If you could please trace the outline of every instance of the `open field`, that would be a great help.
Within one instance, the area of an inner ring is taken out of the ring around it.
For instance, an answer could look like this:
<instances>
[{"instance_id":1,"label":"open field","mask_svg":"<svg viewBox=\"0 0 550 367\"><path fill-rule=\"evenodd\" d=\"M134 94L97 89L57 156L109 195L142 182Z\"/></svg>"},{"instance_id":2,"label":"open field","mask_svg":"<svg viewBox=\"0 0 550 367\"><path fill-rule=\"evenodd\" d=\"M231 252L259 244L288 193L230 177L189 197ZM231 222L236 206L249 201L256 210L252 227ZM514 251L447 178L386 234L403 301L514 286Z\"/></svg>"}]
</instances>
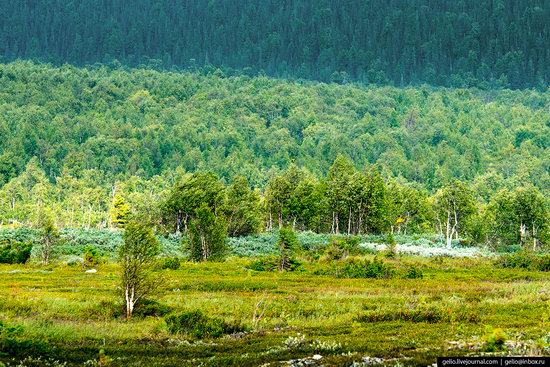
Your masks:
<instances>
[{"instance_id":1,"label":"open field","mask_svg":"<svg viewBox=\"0 0 550 367\"><path fill-rule=\"evenodd\" d=\"M341 279L323 274L329 265L322 263L306 263L296 272L259 272L247 269L252 260L232 258L222 263L184 263L179 270L162 270L165 279L156 298L163 305L169 306L172 313L200 309L207 315L241 323L248 331L219 338L198 339L185 335L169 333L163 316L137 317L128 322L118 316L119 265L111 264L100 265L96 274L85 274L80 266L56 266L42 268L25 265L0 265L0 321L5 324L0 333L1 351L10 355L0 357L5 364L14 366L27 356L24 366L57 365L43 361L50 358L64 362L67 366L94 365L129 366L278 366L292 359L310 358L317 353L323 357L313 365L340 366L360 366L365 356L383 358L387 365L428 365L435 362L435 356L490 353L492 340L499 339L498 327L503 330L505 343L496 354L533 355L548 353L548 332L550 328L550 274L546 272L496 268L489 259L462 259L405 257L390 260L398 274L390 279ZM412 264L423 271L423 279L404 279L400 274ZM100 348L104 350L106 357L99 357ZM31 361L42 356L40 363Z\"/></svg>"}]
</instances>

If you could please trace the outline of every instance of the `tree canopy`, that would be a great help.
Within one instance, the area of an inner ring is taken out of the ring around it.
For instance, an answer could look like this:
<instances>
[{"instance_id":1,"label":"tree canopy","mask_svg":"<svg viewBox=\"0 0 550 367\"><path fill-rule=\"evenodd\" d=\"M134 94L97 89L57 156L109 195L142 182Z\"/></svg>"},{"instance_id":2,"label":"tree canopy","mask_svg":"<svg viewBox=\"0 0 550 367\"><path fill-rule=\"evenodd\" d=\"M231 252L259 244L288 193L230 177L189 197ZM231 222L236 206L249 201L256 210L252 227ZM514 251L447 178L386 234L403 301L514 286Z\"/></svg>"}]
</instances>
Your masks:
<instances>
[{"instance_id":1,"label":"tree canopy","mask_svg":"<svg viewBox=\"0 0 550 367\"><path fill-rule=\"evenodd\" d=\"M550 3L544 0L479 0L475 1L417 0L321 0L317 1L295 0L284 1L266 0L201 0L172 1L150 0L119 1L115 0L92 1L81 0L1 0L0 8L0 54L9 60L23 58L80 65L115 61L134 66L141 64L165 68L177 67L194 68L209 65L252 73L263 71L272 76L306 78L343 83L353 80L375 83L393 83L399 85L427 83L457 87L469 86L522 88L548 85L550 77Z\"/></svg>"}]
</instances>

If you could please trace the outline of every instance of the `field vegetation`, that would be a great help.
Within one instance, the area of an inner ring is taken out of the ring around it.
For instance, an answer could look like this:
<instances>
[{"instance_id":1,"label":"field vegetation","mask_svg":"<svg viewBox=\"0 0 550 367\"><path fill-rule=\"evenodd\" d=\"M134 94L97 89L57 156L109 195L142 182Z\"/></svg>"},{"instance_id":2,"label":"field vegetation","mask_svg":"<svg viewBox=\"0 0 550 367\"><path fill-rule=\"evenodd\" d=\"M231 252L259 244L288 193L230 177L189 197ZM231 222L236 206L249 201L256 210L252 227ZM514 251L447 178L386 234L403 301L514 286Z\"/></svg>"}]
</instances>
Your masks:
<instances>
[{"instance_id":1,"label":"field vegetation","mask_svg":"<svg viewBox=\"0 0 550 367\"><path fill-rule=\"evenodd\" d=\"M311 358L317 354L323 357L317 362L340 366L356 365L381 358L385 364L425 365L433 363L437 355L462 355L490 353L501 355L539 355L549 353L550 301L548 268L526 267L507 258L435 258L357 254L338 260L303 261L294 271L253 270L253 259L232 257L223 262L196 263L183 261L178 269L156 270L163 281L152 299L138 306L132 319L126 321L120 295L120 265L110 262L97 266L97 273L85 273L80 266L61 264L46 267L30 265L0 265L1 360L8 365L166 366L171 365L206 366L281 365L286 361Z\"/></svg>"}]
</instances>

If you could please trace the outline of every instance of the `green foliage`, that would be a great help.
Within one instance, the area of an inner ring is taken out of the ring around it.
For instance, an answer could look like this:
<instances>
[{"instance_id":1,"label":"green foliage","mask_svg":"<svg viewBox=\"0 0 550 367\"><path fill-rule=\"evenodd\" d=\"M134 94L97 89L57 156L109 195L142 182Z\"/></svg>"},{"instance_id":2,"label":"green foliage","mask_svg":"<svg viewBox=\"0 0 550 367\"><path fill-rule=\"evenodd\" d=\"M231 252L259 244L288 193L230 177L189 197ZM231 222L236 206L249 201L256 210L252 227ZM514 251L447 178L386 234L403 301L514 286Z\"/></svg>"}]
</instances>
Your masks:
<instances>
[{"instance_id":1,"label":"green foliage","mask_svg":"<svg viewBox=\"0 0 550 367\"><path fill-rule=\"evenodd\" d=\"M163 205L163 213L165 224L169 226L172 224L177 233L181 230L187 232L189 224L197 216L201 215L200 221L208 220L206 210L217 216L223 205L225 194L224 192L225 188L216 175L208 172L199 172L194 174L187 174L180 180L176 184L172 189Z\"/></svg>"},{"instance_id":2,"label":"green foliage","mask_svg":"<svg viewBox=\"0 0 550 367\"><path fill-rule=\"evenodd\" d=\"M180 268L181 264L181 260L177 257L168 257L170 258L165 258L162 260L161 267L163 269L177 270Z\"/></svg>"},{"instance_id":3,"label":"green foliage","mask_svg":"<svg viewBox=\"0 0 550 367\"><path fill-rule=\"evenodd\" d=\"M290 164L286 171L280 175L275 176L270 179L265 190L265 205L267 213L267 227L270 231L276 224L280 229L283 225L304 230L319 230L320 225L323 196L323 186L313 178L311 174L306 168L299 168L294 164Z\"/></svg>"},{"instance_id":4,"label":"green foliage","mask_svg":"<svg viewBox=\"0 0 550 367\"><path fill-rule=\"evenodd\" d=\"M103 367L107 367L111 366L113 360L112 359L112 358L107 355L104 349L100 349L99 351L98 366Z\"/></svg>"},{"instance_id":5,"label":"green foliage","mask_svg":"<svg viewBox=\"0 0 550 367\"><path fill-rule=\"evenodd\" d=\"M112 225L116 228L124 228L124 227L128 221L130 213L130 207L126 202L123 196L117 193L114 197L112 204L111 211L110 216L111 214L111 221Z\"/></svg>"},{"instance_id":6,"label":"green foliage","mask_svg":"<svg viewBox=\"0 0 550 367\"><path fill-rule=\"evenodd\" d=\"M293 257L296 251L300 247L295 234L291 227L282 227L279 231L279 238L277 242L277 246L279 250L278 270L281 271L291 270L294 266Z\"/></svg>"},{"instance_id":7,"label":"green foliage","mask_svg":"<svg viewBox=\"0 0 550 367\"><path fill-rule=\"evenodd\" d=\"M60 242L55 249L58 256L69 255L81 256L92 243L98 256L113 259L117 257L118 251L123 242L122 236L123 232L104 229L68 228L64 228L60 230ZM32 245L31 260L40 260L41 242L40 231L32 228L18 228L16 229L0 229L0 244L6 241L15 242L28 243ZM184 254L181 247L181 236L172 234L167 235L156 235L160 243L161 253L165 256L174 256L183 257Z\"/></svg>"},{"instance_id":8,"label":"green foliage","mask_svg":"<svg viewBox=\"0 0 550 367\"><path fill-rule=\"evenodd\" d=\"M273 257L266 257L258 259L250 263L246 268L256 271L280 271L281 267L281 262L280 258L271 256ZM294 258L289 258L285 264L285 271L294 271L298 269L302 264L301 262Z\"/></svg>"},{"instance_id":9,"label":"green foliage","mask_svg":"<svg viewBox=\"0 0 550 367\"><path fill-rule=\"evenodd\" d=\"M132 317L135 306L142 301L154 291L162 279L159 274L155 274L154 279L152 272L156 256L159 254L160 246L150 227L145 224L138 222L130 222L126 225L123 237L124 241L118 252L121 266L122 276L122 298L126 307L126 316L129 320Z\"/></svg>"},{"instance_id":10,"label":"green foliage","mask_svg":"<svg viewBox=\"0 0 550 367\"><path fill-rule=\"evenodd\" d=\"M416 323L432 323L455 322L461 322L478 323L480 320L479 314L473 312L469 312L463 309L449 309L436 304L421 304L423 303L400 307L386 308L381 307L374 310L368 311L358 316L357 320L361 322L371 323L376 322L401 321Z\"/></svg>"},{"instance_id":11,"label":"green foliage","mask_svg":"<svg viewBox=\"0 0 550 367\"><path fill-rule=\"evenodd\" d=\"M8 240L0 240L0 263L17 264L22 264L26 263L29 259L31 255L32 245L31 243L24 243Z\"/></svg>"},{"instance_id":12,"label":"green foliage","mask_svg":"<svg viewBox=\"0 0 550 367\"><path fill-rule=\"evenodd\" d=\"M491 200L488 210L487 219L491 224L490 232L496 244L505 245L510 245L519 244L536 250L546 243L550 243L550 228L549 224L550 213L548 209L548 201L538 190L532 187L521 188L517 188L512 191L504 190L499 191Z\"/></svg>"},{"instance_id":13,"label":"green foliage","mask_svg":"<svg viewBox=\"0 0 550 367\"><path fill-rule=\"evenodd\" d=\"M96 248L92 246L87 246L84 251L83 258L83 265L86 267L93 267L99 264L100 260L100 258L98 252Z\"/></svg>"},{"instance_id":14,"label":"green foliage","mask_svg":"<svg viewBox=\"0 0 550 367\"><path fill-rule=\"evenodd\" d=\"M112 6L113 2L102 3L100 7L85 1L73 3L40 0L21 8L11 1L4 5L5 15L0 30L2 41L1 53L6 59L32 58L62 64L91 65L98 62L109 62L114 68L121 63L136 66L144 64L157 68L185 67L222 78L235 73L236 68L249 75L266 73L279 77L311 78L334 83L345 84L355 80L370 83L418 84L429 83L457 87L477 86L487 88L548 86L549 82L548 60L543 48L549 43L548 8L543 0L515 3L484 0L469 3L451 2L433 3L427 0L381 2L376 0L326 1L320 7L306 1L293 1L286 6L273 9L266 4L249 1L235 2L229 11L226 1L212 0L206 8L201 0L191 0L184 3L149 0ZM131 100L137 114L146 112L154 106L155 93L134 89ZM179 99L188 99L190 86L171 84L166 87ZM100 92L111 98L121 92L120 88L97 83ZM265 110L266 118L287 117L288 107L279 106L277 114ZM527 129L521 134L511 134L519 144L531 132ZM2 174L9 175L13 168L5 164ZM13 32L23 22L29 26L20 32ZM156 30L154 39L149 38L151 29ZM171 18L170 14L179 14L178 20ZM61 31L71 29L70 35Z\"/></svg>"},{"instance_id":15,"label":"green foliage","mask_svg":"<svg viewBox=\"0 0 550 367\"><path fill-rule=\"evenodd\" d=\"M387 191L388 205L388 219L391 227L397 234L418 233L426 232L431 226L433 219L432 209L429 200L429 193L425 190L416 188L410 184L404 185L393 180L388 183Z\"/></svg>"},{"instance_id":16,"label":"green foliage","mask_svg":"<svg viewBox=\"0 0 550 367\"><path fill-rule=\"evenodd\" d=\"M436 217L438 231L446 241L447 247L451 247L453 239L458 241L461 235L467 235L471 228L471 219L476 214L478 209L476 205L474 193L472 189L466 184L460 181L454 180L438 191L434 197L434 209Z\"/></svg>"},{"instance_id":17,"label":"green foliage","mask_svg":"<svg viewBox=\"0 0 550 367\"><path fill-rule=\"evenodd\" d=\"M522 251L514 253L500 255L494 262L495 266L502 268L515 268L535 270L542 271L550 271L550 254L536 254L532 252L528 251Z\"/></svg>"},{"instance_id":18,"label":"green foliage","mask_svg":"<svg viewBox=\"0 0 550 367\"><path fill-rule=\"evenodd\" d=\"M44 354L48 351L45 342L38 340L32 340L23 337L25 329L20 325L11 325L0 320L0 357L8 356L13 358L16 357L24 357L28 356L29 351L39 354ZM41 366L37 362L36 366Z\"/></svg>"},{"instance_id":19,"label":"green foliage","mask_svg":"<svg viewBox=\"0 0 550 367\"><path fill-rule=\"evenodd\" d=\"M421 279L424 277L423 273L421 269L415 266L410 266L412 267L409 267L405 275L404 274L404 278L411 279Z\"/></svg>"},{"instance_id":20,"label":"green foliage","mask_svg":"<svg viewBox=\"0 0 550 367\"><path fill-rule=\"evenodd\" d=\"M507 339L507 336L501 328L492 328L491 326L487 326L485 332L486 330L485 341L485 350L488 352L493 352L501 350L505 347L505 343Z\"/></svg>"},{"instance_id":21,"label":"green foliage","mask_svg":"<svg viewBox=\"0 0 550 367\"><path fill-rule=\"evenodd\" d=\"M397 257L398 253L397 252L397 243L393 234L394 233L389 232L386 236L386 240L385 242L388 248L388 249L385 253L385 257L389 258L393 258Z\"/></svg>"},{"instance_id":22,"label":"green foliage","mask_svg":"<svg viewBox=\"0 0 550 367\"><path fill-rule=\"evenodd\" d=\"M41 256L42 263L45 265L49 264L50 261L55 252L56 248L60 241L60 235L50 211L45 211L42 216L39 224L40 228Z\"/></svg>"},{"instance_id":23,"label":"green foliage","mask_svg":"<svg viewBox=\"0 0 550 367\"><path fill-rule=\"evenodd\" d=\"M395 273L395 271L392 266L379 259L375 258L373 261L362 259L352 259L350 258L341 264L336 266L335 271L335 276L341 278L382 278L387 279L393 277Z\"/></svg>"},{"instance_id":24,"label":"green foliage","mask_svg":"<svg viewBox=\"0 0 550 367\"><path fill-rule=\"evenodd\" d=\"M237 176L234 180L232 184L227 188L224 206L224 213L227 220L228 234L233 237L249 235L257 233L260 229L261 222L260 203L260 198L258 192L252 191L249 186L247 179L241 176Z\"/></svg>"},{"instance_id":25,"label":"green foliage","mask_svg":"<svg viewBox=\"0 0 550 367\"><path fill-rule=\"evenodd\" d=\"M171 306L166 305L154 300L148 299L143 299L137 303L133 312L133 317L141 318L148 317L163 317L169 314L172 310Z\"/></svg>"},{"instance_id":26,"label":"green foliage","mask_svg":"<svg viewBox=\"0 0 550 367\"><path fill-rule=\"evenodd\" d=\"M339 237L333 236L330 240L330 242L324 252L324 260L330 261L345 260L348 256L353 255L358 255L361 251L359 247L360 238L356 236L351 236Z\"/></svg>"},{"instance_id":27,"label":"green foliage","mask_svg":"<svg viewBox=\"0 0 550 367\"><path fill-rule=\"evenodd\" d=\"M184 333L199 338L211 337L214 338L227 334L231 334L244 331L244 327L237 323L229 323L220 318L213 318L206 315L200 310L195 310L165 317L165 320L169 331L174 334Z\"/></svg>"},{"instance_id":28,"label":"green foliage","mask_svg":"<svg viewBox=\"0 0 550 367\"><path fill-rule=\"evenodd\" d=\"M215 215L211 208L204 205L195 211L194 217L191 221L189 229L189 244L191 259L195 261L220 260L225 256L226 252L225 244L226 232L226 224L223 219Z\"/></svg>"},{"instance_id":29,"label":"green foliage","mask_svg":"<svg viewBox=\"0 0 550 367\"><path fill-rule=\"evenodd\" d=\"M75 68L18 62L0 65L0 109L10 120L0 120L0 169L5 169L0 190L0 223L3 227L36 226L44 208L50 208L58 228L85 228L89 230L108 227L114 200L120 209L130 206L132 215L139 213L164 233L181 233L185 236L197 209L204 204L227 223L229 236L243 235L286 225L320 233L381 234L392 230L396 235L429 232L446 233L447 209L457 203L458 226L451 215L448 244L458 241L508 245L518 242L544 250L548 242L548 174L548 91L493 91L470 89L409 88L303 83L257 77L204 74L197 72L158 72L144 68L128 70L104 67ZM509 212L494 216L485 205L501 188L518 194ZM172 255L184 255L170 240ZM33 256L43 247L34 245ZM81 255L83 247L73 251Z\"/></svg>"},{"instance_id":30,"label":"green foliage","mask_svg":"<svg viewBox=\"0 0 550 367\"><path fill-rule=\"evenodd\" d=\"M12 337L13 347L0 346L2 362L18 365L23 358L32 358L36 366L48 366L47 360L52 357L62 363L83 365L86 360L98 361L98 349L106 339L105 353L113 359L113 365L121 364L156 366L195 366L199 360L207 366L223 365L254 366L321 354L323 364L346 365L362 362L365 350L387 361L395 357L395 328L399 328L400 358L414 365L429 365L440 351L458 345L451 352L483 353L485 348L479 325L498 325L508 333L506 354L548 354L547 341L548 300L545 296L548 286L548 273L514 268L494 268L488 258L464 259L443 258L439 263L408 256L396 264L399 276L412 264L423 268L425 279L404 281L401 277L386 279L348 279L316 275L314 271L330 267L325 263L307 263L300 272L255 272L242 269L252 260L232 258L222 263L207 262L188 265L176 272L165 271L163 285L158 290L158 300L171 307L174 315L198 309L209 317L229 321L235 318L253 326L256 331L208 341L189 340L185 335L168 335L165 321L156 317L136 317L130 322L124 322L114 314L124 314L121 303L112 298L113 276L120 268L120 264L106 263L96 275L85 274L78 268L60 266L51 271L18 265L0 265L0 305L3 325L24 325L22 333ZM306 333L305 342L293 343L288 336L296 337L297 333ZM349 337L350 326L369 339ZM40 284L40 287L14 287L14 284Z\"/></svg>"}]
</instances>

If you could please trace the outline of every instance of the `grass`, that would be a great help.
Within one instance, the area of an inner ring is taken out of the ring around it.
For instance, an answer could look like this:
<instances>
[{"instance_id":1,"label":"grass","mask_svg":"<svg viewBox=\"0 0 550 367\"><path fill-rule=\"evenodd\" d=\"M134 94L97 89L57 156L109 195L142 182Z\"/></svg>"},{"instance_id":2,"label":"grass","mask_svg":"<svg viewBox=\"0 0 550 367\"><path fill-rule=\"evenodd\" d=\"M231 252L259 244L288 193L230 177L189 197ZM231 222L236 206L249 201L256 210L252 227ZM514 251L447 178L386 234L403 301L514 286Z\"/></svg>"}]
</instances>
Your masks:
<instances>
[{"instance_id":1,"label":"grass","mask_svg":"<svg viewBox=\"0 0 550 367\"><path fill-rule=\"evenodd\" d=\"M285 273L253 271L247 268L252 259L233 258L221 263L183 263L178 270L162 270L165 281L156 298L161 304L169 306L174 315L200 309L206 316L240 324L245 332L218 338L197 339L191 335L170 333L163 317L137 318L129 322L114 316L118 298L118 265L110 263L99 266L97 274L85 274L80 267L60 266L41 268L28 265L0 265L0 321L7 325L22 327L18 334L8 337L0 331L0 361L14 365L25 357L60 360L70 366L97 365L101 348L112 366L278 366L291 359L311 357L315 353L322 354L325 365L346 366L367 356L384 358L387 364L428 365L435 362L435 356L486 353L484 338L487 325L501 329L513 343L497 353L516 353L513 346L527 343L532 353L543 353L547 345L544 339L550 327L550 273L535 270L497 267L488 259L423 258L403 256L389 261L398 275L389 279L346 279L322 274L331 264L306 262L298 271ZM423 279L407 279L402 276L413 266L423 271Z\"/></svg>"}]
</instances>

